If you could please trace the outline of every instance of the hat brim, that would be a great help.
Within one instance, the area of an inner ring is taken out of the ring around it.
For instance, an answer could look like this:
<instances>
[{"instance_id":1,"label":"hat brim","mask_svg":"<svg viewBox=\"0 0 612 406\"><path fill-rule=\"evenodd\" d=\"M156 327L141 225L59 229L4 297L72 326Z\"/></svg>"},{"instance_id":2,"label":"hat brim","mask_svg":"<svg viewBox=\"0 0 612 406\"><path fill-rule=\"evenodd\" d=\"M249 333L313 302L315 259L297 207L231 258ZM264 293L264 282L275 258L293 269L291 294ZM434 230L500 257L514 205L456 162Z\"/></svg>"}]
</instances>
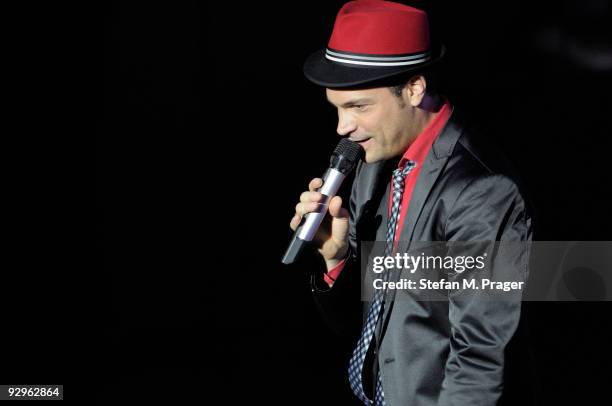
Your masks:
<instances>
[{"instance_id":1,"label":"hat brim","mask_svg":"<svg viewBox=\"0 0 612 406\"><path fill-rule=\"evenodd\" d=\"M414 72L421 70L434 64L444 57L445 51L444 45L440 45L434 53L435 57L425 62L417 65L390 67L377 67L351 66L338 63L328 60L325 56L325 49L320 50L310 55L304 64L303 71L306 78L318 85L329 88L343 88L364 86L370 84L374 85L377 81L383 81L405 73Z\"/></svg>"}]
</instances>

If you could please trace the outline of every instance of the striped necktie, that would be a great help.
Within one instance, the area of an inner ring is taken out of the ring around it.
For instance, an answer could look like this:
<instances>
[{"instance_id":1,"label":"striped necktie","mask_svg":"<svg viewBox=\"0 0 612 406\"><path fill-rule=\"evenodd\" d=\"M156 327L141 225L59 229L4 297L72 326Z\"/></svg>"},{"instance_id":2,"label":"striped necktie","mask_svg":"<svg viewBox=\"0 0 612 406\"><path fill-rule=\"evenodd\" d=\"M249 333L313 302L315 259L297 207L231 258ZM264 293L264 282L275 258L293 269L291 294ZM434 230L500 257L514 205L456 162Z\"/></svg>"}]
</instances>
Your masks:
<instances>
[{"instance_id":1,"label":"striped necktie","mask_svg":"<svg viewBox=\"0 0 612 406\"><path fill-rule=\"evenodd\" d=\"M374 401L372 402L366 395L363 388L362 376L364 364L367 352L373 337L383 303L384 292L380 289L377 289L367 315L365 324L355 349L349 363L349 381L351 388L356 396L366 405L385 406L384 395L381 374L379 369L377 375ZM417 164L412 161L408 161L403 168L394 169L392 181L393 183L393 190L390 215L387 226L385 256L392 255L399 217L404 186L405 177ZM383 275L384 280L388 281L389 275L387 271Z\"/></svg>"}]
</instances>

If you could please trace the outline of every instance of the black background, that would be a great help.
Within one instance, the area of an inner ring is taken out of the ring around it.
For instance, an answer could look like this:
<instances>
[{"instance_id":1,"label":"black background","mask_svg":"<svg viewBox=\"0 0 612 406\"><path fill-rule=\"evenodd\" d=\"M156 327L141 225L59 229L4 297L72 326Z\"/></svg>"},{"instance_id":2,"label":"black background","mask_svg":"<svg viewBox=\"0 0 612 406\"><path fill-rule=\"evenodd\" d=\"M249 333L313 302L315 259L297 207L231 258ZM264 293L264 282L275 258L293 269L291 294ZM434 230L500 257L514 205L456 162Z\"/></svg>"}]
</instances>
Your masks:
<instances>
[{"instance_id":1,"label":"black background","mask_svg":"<svg viewBox=\"0 0 612 406\"><path fill-rule=\"evenodd\" d=\"M325 103L324 90L307 82L300 69L306 56L325 45L341 2L326 1L319 4L264 2L227 3L107 4L104 10L103 104L97 127L96 196L97 236L101 292L88 363L103 384L95 395L102 403L118 396L187 396L204 399L214 393L234 404L250 398L272 404L302 402L329 404L354 402L343 375L351 345L335 337L319 318L310 295L305 270L282 267L279 261L291 234L287 226L299 195L311 178L321 174L336 143L335 112ZM591 63L574 49L611 49L611 37L606 24L612 11L604 2L506 3L412 2L429 8L431 24L449 50L444 66L444 93L485 128L489 128L520 171L538 212L538 240L609 240L609 160L611 67ZM534 303L532 328L543 405L593 403L608 390L610 303ZM175 383L192 390L171 389Z\"/></svg>"}]
</instances>

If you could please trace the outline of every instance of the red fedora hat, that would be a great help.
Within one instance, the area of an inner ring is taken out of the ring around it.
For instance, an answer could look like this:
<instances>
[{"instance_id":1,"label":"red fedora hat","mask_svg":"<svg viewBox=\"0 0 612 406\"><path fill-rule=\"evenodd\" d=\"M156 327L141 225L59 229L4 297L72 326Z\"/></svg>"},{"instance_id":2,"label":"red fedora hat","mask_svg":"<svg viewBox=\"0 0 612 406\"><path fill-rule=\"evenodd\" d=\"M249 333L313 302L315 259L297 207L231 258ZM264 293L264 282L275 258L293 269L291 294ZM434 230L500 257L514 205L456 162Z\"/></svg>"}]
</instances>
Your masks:
<instances>
[{"instance_id":1,"label":"red fedora hat","mask_svg":"<svg viewBox=\"0 0 612 406\"><path fill-rule=\"evenodd\" d=\"M390 78L397 75L418 70L431 65L441 59L444 53L443 45L431 46L430 37L428 17L424 11L405 5L388 1L376 0L357 0L348 2L338 12L327 48L318 51L309 56L304 65L304 73L307 78L318 85L332 88L353 87Z\"/></svg>"}]
</instances>

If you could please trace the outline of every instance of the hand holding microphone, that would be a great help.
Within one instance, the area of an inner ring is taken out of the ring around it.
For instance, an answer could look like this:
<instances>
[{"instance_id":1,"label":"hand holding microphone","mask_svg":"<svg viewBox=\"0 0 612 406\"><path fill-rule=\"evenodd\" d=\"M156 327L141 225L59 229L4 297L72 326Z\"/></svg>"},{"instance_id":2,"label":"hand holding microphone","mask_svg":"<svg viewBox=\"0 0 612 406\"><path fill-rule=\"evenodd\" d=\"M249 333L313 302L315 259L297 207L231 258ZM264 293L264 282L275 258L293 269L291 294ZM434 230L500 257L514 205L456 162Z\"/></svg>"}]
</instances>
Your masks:
<instances>
[{"instance_id":1,"label":"hand holding microphone","mask_svg":"<svg viewBox=\"0 0 612 406\"><path fill-rule=\"evenodd\" d=\"M335 196L343 180L354 168L363 150L360 145L347 139L342 139L334 151L330 160L330 166L323 177L313 179L309 185L309 190L300 195L300 201L296 206L296 212L290 223L290 227L296 232L282 260L283 264L290 264L296 261L304 246L312 242L326 261L328 268L332 267L345 257L348 247L348 227L349 215L347 210L342 207L342 201L339 196ZM329 212L330 216L325 216Z\"/></svg>"},{"instance_id":2,"label":"hand holding microphone","mask_svg":"<svg viewBox=\"0 0 612 406\"><path fill-rule=\"evenodd\" d=\"M325 217L313 239L313 243L325 260L328 268L335 266L339 261L345 257L347 250L347 241L349 214L347 210L342 207L342 200L340 196L334 196L329 202L328 211L331 217L331 222L329 217ZM324 202L325 198L321 193L315 190L322 186L323 182L322 178L315 178L309 184L309 191L303 193L300 197L300 202L296 206L296 213L290 222L290 226L292 230L296 231L304 215L317 211Z\"/></svg>"}]
</instances>

